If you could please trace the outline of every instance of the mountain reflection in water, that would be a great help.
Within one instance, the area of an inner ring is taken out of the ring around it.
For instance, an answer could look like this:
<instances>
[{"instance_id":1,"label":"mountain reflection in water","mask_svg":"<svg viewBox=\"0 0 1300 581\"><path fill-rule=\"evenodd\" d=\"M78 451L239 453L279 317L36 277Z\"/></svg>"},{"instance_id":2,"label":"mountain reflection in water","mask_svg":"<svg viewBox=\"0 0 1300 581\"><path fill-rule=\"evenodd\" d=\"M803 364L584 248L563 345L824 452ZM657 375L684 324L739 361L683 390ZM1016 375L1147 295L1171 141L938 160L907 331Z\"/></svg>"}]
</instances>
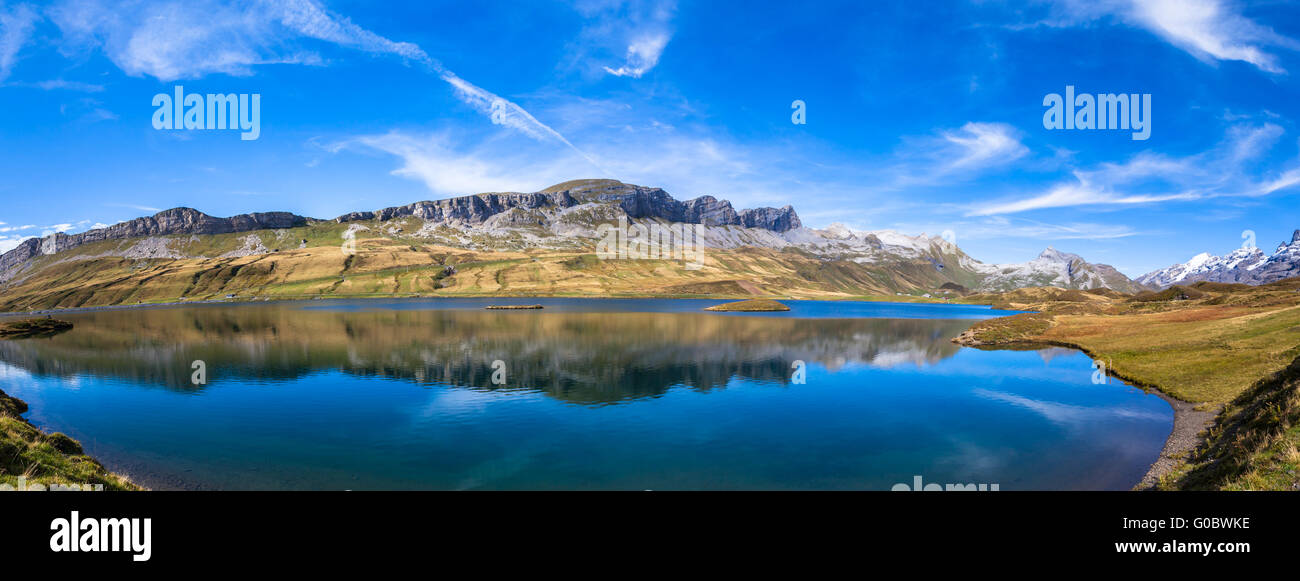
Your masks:
<instances>
[{"instance_id":1,"label":"mountain reflection in water","mask_svg":"<svg viewBox=\"0 0 1300 581\"><path fill-rule=\"evenodd\" d=\"M701 313L707 300L439 299L204 305L65 313L75 328L54 337L0 342L0 389L31 404L27 418L43 429L68 433L108 467L154 489L427 490L465 489L520 490L768 489L887 490L920 474L928 482L998 483L1002 489L1126 489L1133 485L1157 456L1173 422L1165 401L1121 383L1093 384L1090 360L1078 351L1057 348L989 351L958 347L950 341L974 320L1007 314L980 307L792 300L790 313ZM485 312L483 305L542 302L543 310ZM194 361L206 362L207 385L191 384ZM491 381L498 368L506 372L503 386ZM804 383L793 377L801 360Z\"/></svg>"},{"instance_id":2,"label":"mountain reflection in water","mask_svg":"<svg viewBox=\"0 0 1300 581\"><path fill-rule=\"evenodd\" d=\"M571 403L606 403L659 395L675 385L705 390L723 387L734 377L781 383L790 381L793 362L820 363L832 371L850 363L886 367L933 364L956 353L959 348L949 340L970 325L969 321L912 319L805 319L720 316L689 313L535 313L450 310L413 311L307 312L290 307L269 306L244 308L147 309L79 314L77 331L46 340L0 342L0 360L34 374L68 377L86 373L182 391L213 389L230 380L291 381L322 370L476 389L492 389L493 360L507 362L507 388L531 388ZM196 386L191 383L191 363L198 359L207 363L208 385Z\"/></svg>"}]
</instances>

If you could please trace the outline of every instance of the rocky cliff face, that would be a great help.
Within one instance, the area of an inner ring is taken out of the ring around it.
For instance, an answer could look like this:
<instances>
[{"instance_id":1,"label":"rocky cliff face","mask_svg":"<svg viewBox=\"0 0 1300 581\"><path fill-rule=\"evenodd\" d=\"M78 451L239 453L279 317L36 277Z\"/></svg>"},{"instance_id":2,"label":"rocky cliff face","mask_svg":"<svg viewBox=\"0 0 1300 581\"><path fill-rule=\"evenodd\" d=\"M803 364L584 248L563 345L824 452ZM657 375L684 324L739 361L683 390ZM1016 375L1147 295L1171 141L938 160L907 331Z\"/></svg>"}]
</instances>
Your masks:
<instances>
[{"instance_id":1,"label":"rocky cliff face","mask_svg":"<svg viewBox=\"0 0 1300 581\"><path fill-rule=\"evenodd\" d=\"M354 212L335 218L340 223L378 219L384 221L407 216L414 216L426 221L456 223L462 225L475 225L482 224L495 215L515 209L534 209L546 207L565 208L576 206L579 202L566 192L553 193L490 193L433 201L423 201L403 206L391 207L371 212Z\"/></svg>"},{"instance_id":2,"label":"rocky cliff face","mask_svg":"<svg viewBox=\"0 0 1300 581\"><path fill-rule=\"evenodd\" d=\"M786 205L779 209L768 207L744 210L739 214L743 226L753 228L761 228L778 232L784 232L802 227L802 223L791 205Z\"/></svg>"},{"instance_id":3,"label":"rocky cliff face","mask_svg":"<svg viewBox=\"0 0 1300 581\"><path fill-rule=\"evenodd\" d=\"M354 212L335 218L340 223L375 219L384 220L412 216L428 221L463 226L483 224L499 214L519 210L564 209L588 203L615 204L632 219L656 218L674 222L715 226L730 225L784 232L801 227L801 222L792 207L747 209L737 212L728 201L705 195L688 201L678 201L661 188L649 188L607 180L599 180L594 183L584 182L582 186L558 190L554 188L534 193L490 193L433 201L426 201L369 212Z\"/></svg>"},{"instance_id":4,"label":"rocky cliff face","mask_svg":"<svg viewBox=\"0 0 1300 581\"><path fill-rule=\"evenodd\" d=\"M213 217L190 208L173 208L148 217L139 218L104 228L71 235L57 233L50 236L25 240L18 247L0 256L0 280L5 280L13 270L39 255L50 254L87 244L101 241L178 234L219 234L268 229L290 228L307 224L308 218L284 212L258 213L240 215L228 218Z\"/></svg>"},{"instance_id":5,"label":"rocky cliff face","mask_svg":"<svg viewBox=\"0 0 1300 581\"><path fill-rule=\"evenodd\" d=\"M632 218L653 217L670 221L715 226L734 225L783 232L803 226L792 207L788 206L778 209L768 207L735 211L730 202L705 195L688 201L678 201L659 188L634 187L621 195L620 205Z\"/></svg>"}]
</instances>

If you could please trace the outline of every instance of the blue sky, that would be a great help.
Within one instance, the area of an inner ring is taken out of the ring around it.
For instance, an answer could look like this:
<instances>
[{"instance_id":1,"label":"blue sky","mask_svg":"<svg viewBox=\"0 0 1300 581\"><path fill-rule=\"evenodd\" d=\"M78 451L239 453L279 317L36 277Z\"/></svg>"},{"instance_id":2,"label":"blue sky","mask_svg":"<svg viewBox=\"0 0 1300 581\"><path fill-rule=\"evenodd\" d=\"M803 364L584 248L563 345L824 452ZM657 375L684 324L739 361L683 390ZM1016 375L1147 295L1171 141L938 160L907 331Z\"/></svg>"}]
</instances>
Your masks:
<instances>
[{"instance_id":1,"label":"blue sky","mask_svg":"<svg viewBox=\"0 0 1300 581\"><path fill-rule=\"evenodd\" d=\"M710 193L742 207L793 204L807 225L954 234L967 253L987 262L1023 262L1050 244L1136 276L1206 251L1222 254L1239 246L1248 229L1267 252L1300 226L1300 78L1300 6L1279 1L1163 0L779 3L658 1L372 2L349 0L126 2L0 2L0 250L55 230L75 232L183 205L217 215L282 210L318 217L485 191L534 191L567 179L604 177L664 188L681 200ZM179 86L187 92L261 94L261 136L248 142L232 131L162 131L152 128L153 97ZM1045 130L1043 98L1071 84L1080 93L1151 94L1151 138L1133 141L1130 130ZM790 122L794 100L806 102L807 124Z\"/></svg>"}]
</instances>

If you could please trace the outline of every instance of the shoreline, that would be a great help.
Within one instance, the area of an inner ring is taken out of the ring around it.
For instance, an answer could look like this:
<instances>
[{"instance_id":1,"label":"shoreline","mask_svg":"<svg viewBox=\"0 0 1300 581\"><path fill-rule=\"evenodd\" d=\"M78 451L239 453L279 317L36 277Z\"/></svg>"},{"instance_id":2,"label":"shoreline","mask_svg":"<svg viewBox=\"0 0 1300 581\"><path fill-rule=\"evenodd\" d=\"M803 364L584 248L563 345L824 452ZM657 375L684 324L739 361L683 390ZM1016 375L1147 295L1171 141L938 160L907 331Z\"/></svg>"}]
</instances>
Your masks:
<instances>
[{"instance_id":1,"label":"shoreline","mask_svg":"<svg viewBox=\"0 0 1300 581\"><path fill-rule=\"evenodd\" d=\"M118 490L127 491L146 490L127 475L107 468L100 460L88 454L80 442L61 432L46 431L23 416L30 410L25 402L0 390L0 421L7 423L9 433L0 432L0 443L13 450L16 456L0 463L0 467L14 461L37 460L48 473L32 474L25 472L16 476L17 485L6 483L0 486L0 491L59 491L63 490L82 491ZM0 471L8 476L15 476L6 469Z\"/></svg>"},{"instance_id":2,"label":"shoreline","mask_svg":"<svg viewBox=\"0 0 1300 581\"><path fill-rule=\"evenodd\" d=\"M1153 393L1169 404L1174 413L1173 425L1160 452L1139 481L1130 490L1139 491L1154 490L1160 479L1171 472L1181 459L1205 442L1204 432L1213 425L1223 409L1223 404L1218 404L1209 410L1196 410L1200 404L1184 401L1167 393L1157 386L1128 377L1106 365L1106 374L1149 393ZM1017 340L993 343L979 342L968 330L951 341L965 347L995 349L1006 347L1042 345L1073 349L1095 359L1097 355L1083 346L1063 341L1051 340Z\"/></svg>"},{"instance_id":3,"label":"shoreline","mask_svg":"<svg viewBox=\"0 0 1300 581\"><path fill-rule=\"evenodd\" d=\"M297 298L279 298L261 297L183 301L45 309L28 311L0 311L0 318L65 314L119 310L191 306L264 304L295 302L321 302L331 300L432 300L461 299L572 299L595 300L709 300L732 301L766 298L771 300L792 301L857 302L910 305L918 304L927 305L983 306L995 311L1012 309L1000 309L993 305L936 301L920 301L876 300L860 297L810 298L709 295L692 296L678 295L665 296L661 295L508 295L483 294L479 295L456 295L410 296L392 295L370 296L317 296Z\"/></svg>"},{"instance_id":4,"label":"shoreline","mask_svg":"<svg viewBox=\"0 0 1300 581\"><path fill-rule=\"evenodd\" d=\"M1202 434L1213 425L1223 409L1222 403L1209 410L1200 410L1194 409L1199 405L1177 399L1157 389L1153 389L1154 393L1169 403L1174 410L1174 423L1169 436L1156 461L1152 463L1143 477L1132 489L1136 491L1150 491L1155 490L1161 479L1177 467L1181 460L1206 441Z\"/></svg>"}]
</instances>

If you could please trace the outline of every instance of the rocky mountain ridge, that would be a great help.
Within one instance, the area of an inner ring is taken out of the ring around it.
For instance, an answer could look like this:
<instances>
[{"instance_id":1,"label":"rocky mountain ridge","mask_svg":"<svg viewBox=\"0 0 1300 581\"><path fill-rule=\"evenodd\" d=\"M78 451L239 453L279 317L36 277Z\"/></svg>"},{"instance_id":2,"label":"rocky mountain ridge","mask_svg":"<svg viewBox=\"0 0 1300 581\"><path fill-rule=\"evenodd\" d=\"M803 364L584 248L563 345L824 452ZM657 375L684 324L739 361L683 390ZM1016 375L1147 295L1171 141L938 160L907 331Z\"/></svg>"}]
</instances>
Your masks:
<instances>
[{"instance_id":1,"label":"rocky mountain ridge","mask_svg":"<svg viewBox=\"0 0 1300 581\"><path fill-rule=\"evenodd\" d=\"M90 243L112 240L181 234L204 235L234 233L268 229L290 228L307 224L311 219L284 212L256 213L238 215L227 218L214 217L194 209L181 207L162 211L152 216L137 218L106 227L75 234L56 233L42 238L33 238L25 240L16 247L0 256L0 281L6 280L8 275L35 257L54 254Z\"/></svg>"},{"instance_id":2,"label":"rocky mountain ridge","mask_svg":"<svg viewBox=\"0 0 1300 581\"><path fill-rule=\"evenodd\" d=\"M1221 257L1205 252L1196 255L1186 262L1148 273L1136 279L1139 283L1155 288L1164 288L1178 284L1188 284L1202 281L1228 283L1240 283L1254 285L1265 284L1293 277L1300 276L1300 230L1295 230L1290 241L1281 243L1270 256L1257 247L1251 246L1239 248Z\"/></svg>"},{"instance_id":3,"label":"rocky mountain ridge","mask_svg":"<svg viewBox=\"0 0 1300 581\"><path fill-rule=\"evenodd\" d=\"M802 227L802 223L792 207L745 209L737 212L729 202L708 195L685 201L678 201L661 188L651 188L615 182L594 184L587 180L562 184L536 193L488 193L431 201L424 201L372 211L353 212L335 218L340 223L373 220L386 221L411 215L427 222L437 222L460 227L481 225L501 214L521 211L525 213L545 209L563 210L589 204L617 204L629 218L658 218L669 222L718 226L729 225L783 232Z\"/></svg>"},{"instance_id":4,"label":"rocky mountain ridge","mask_svg":"<svg viewBox=\"0 0 1300 581\"><path fill-rule=\"evenodd\" d=\"M1006 290L1029 285L1084 289L1101 286L1130 293L1142 288L1108 265L1092 264L1077 255L1049 249L1030 262L1004 265L986 264L969 256L955 244L938 236L911 236L890 230L857 231L836 223L824 229L805 228L792 206L736 210L730 202L706 195L681 202L660 188L650 188L609 180L576 180L531 193L487 193L344 214L330 221L278 212L218 218L187 208L179 208L84 233L27 240L0 258L0 284L10 280L40 257L95 242L141 238L136 244L73 260L118 256L132 260L149 259L221 258L271 253L288 241L244 239L242 246L227 253L185 252L164 236L205 235L280 230L307 225L346 224L343 240L359 231L449 247L485 251L540 249L579 251L594 245L599 224L621 221L699 224L700 246L715 249L765 248L781 251L793 250L828 265L843 260L876 271L872 284L893 281L887 285L905 289L936 288L946 283L973 290Z\"/></svg>"}]
</instances>

